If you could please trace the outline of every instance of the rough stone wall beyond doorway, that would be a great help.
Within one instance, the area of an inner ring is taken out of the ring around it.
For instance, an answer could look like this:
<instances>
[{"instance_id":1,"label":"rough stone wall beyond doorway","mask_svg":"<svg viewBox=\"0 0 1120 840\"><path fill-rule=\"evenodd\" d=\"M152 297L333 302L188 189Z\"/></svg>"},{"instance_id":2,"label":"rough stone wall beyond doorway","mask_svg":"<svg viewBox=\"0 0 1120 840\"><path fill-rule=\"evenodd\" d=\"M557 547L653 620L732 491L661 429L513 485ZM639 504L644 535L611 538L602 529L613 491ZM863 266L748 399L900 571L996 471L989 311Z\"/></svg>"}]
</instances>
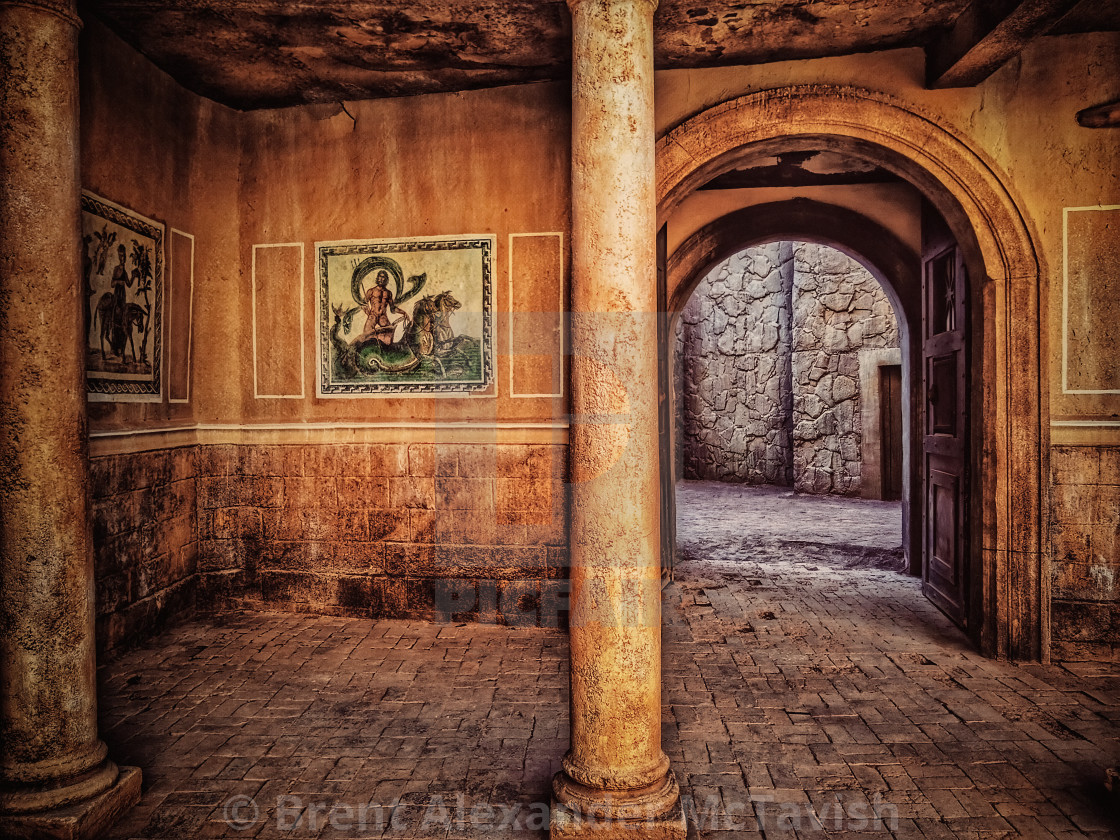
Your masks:
<instances>
[{"instance_id":1,"label":"rough stone wall beyond doorway","mask_svg":"<svg viewBox=\"0 0 1120 840\"><path fill-rule=\"evenodd\" d=\"M860 371L861 359L898 363L891 355L865 351L899 349L899 329L896 316L880 284L862 265L833 248L809 243L776 242L743 250L717 265L698 286L679 318L676 336L683 478L792 486L800 492L861 495L864 469L862 404L872 395L860 393L879 378Z\"/></svg>"}]
</instances>

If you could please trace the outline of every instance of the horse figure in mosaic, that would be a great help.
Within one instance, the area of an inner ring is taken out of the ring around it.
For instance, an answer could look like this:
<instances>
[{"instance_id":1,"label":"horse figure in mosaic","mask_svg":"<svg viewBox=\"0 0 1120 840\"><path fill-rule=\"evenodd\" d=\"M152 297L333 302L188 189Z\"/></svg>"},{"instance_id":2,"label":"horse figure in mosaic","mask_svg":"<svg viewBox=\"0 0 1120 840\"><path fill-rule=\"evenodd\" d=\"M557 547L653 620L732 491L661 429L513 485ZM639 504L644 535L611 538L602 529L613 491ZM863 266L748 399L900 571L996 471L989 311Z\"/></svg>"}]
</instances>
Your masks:
<instances>
[{"instance_id":1,"label":"horse figure in mosaic","mask_svg":"<svg viewBox=\"0 0 1120 840\"><path fill-rule=\"evenodd\" d=\"M141 355L137 355L134 340L135 333L144 333L147 320L147 313L143 307L135 303L128 303L118 319L116 317L114 295L107 291L100 298L95 311L94 322L98 327L101 354L103 362L107 359L106 343L108 343L111 354L119 357L123 363L126 359L126 348L131 348L134 363L146 362L146 345L142 342Z\"/></svg>"},{"instance_id":2,"label":"horse figure in mosaic","mask_svg":"<svg viewBox=\"0 0 1120 840\"><path fill-rule=\"evenodd\" d=\"M461 308L461 304L449 290L435 295L425 296L416 303L412 315L412 319L407 338L408 343L421 358L434 362L440 369L442 375L447 376L442 359L470 342L469 338L455 335L450 323L450 317L456 311Z\"/></svg>"}]
</instances>

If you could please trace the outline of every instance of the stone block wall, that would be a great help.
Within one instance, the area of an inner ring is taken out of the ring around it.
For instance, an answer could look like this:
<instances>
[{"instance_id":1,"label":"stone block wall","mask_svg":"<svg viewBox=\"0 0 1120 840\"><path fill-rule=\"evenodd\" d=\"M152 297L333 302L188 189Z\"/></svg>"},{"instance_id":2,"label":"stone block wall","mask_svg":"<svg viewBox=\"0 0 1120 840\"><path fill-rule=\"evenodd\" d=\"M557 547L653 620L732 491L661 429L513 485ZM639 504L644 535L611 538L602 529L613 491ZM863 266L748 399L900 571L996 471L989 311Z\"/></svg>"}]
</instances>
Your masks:
<instances>
[{"instance_id":1,"label":"stone block wall","mask_svg":"<svg viewBox=\"0 0 1120 840\"><path fill-rule=\"evenodd\" d=\"M815 244L780 242L746 249L718 265L697 287L678 320L677 345L682 472L685 478L793 486L800 492L860 495L861 485L860 351L899 347L899 329L892 307L878 281L854 260L833 249Z\"/></svg>"},{"instance_id":2,"label":"stone block wall","mask_svg":"<svg viewBox=\"0 0 1120 840\"><path fill-rule=\"evenodd\" d=\"M684 478L787 485L791 483L790 413L790 308L787 303L792 287L792 249L788 243L772 243L740 252L721 263L701 283L680 315L676 337L677 376L682 416L680 447Z\"/></svg>"},{"instance_id":3,"label":"stone block wall","mask_svg":"<svg viewBox=\"0 0 1120 840\"><path fill-rule=\"evenodd\" d=\"M899 331L893 309L878 281L859 263L835 249L799 242L794 249L794 276L792 349L793 401L793 485L799 492L859 495L861 474L860 350L899 347Z\"/></svg>"},{"instance_id":4,"label":"stone block wall","mask_svg":"<svg viewBox=\"0 0 1120 840\"><path fill-rule=\"evenodd\" d=\"M135 644L158 632L168 622L195 609L199 544L196 525L196 480L199 448L193 446L160 451L91 459L91 510L96 586L97 644L102 652Z\"/></svg>"},{"instance_id":5,"label":"stone block wall","mask_svg":"<svg viewBox=\"0 0 1120 840\"><path fill-rule=\"evenodd\" d=\"M92 459L99 644L103 652L124 647L156 633L168 621L199 608L222 607L292 610L354 616L490 622L522 626L562 627L567 623L567 447L553 445L413 444L210 445Z\"/></svg>"},{"instance_id":6,"label":"stone block wall","mask_svg":"<svg viewBox=\"0 0 1120 840\"><path fill-rule=\"evenodd\" d=\"M515 624L550 625L554 618L540 615L542 597L551 604L567 574L566 495L562 479L567 449L556 446L419 444L225 445L210 447L200 463L199 492L200 566L205 596L214 603L236 606L269 607L354 616L476 619Z\"/></svg>"},{"instance_id":7,"label":"stone block wall","mask_svg":"<svg viewBox=\"0 0 1120 840\"><path fill-rule=\"evenodd\" d=\"M1051 565L1051 630L1053 659L1093 659L1120 660L1120 447L1056 446L1051 451L1050 511Z\"/></svg>"}]
</instances>

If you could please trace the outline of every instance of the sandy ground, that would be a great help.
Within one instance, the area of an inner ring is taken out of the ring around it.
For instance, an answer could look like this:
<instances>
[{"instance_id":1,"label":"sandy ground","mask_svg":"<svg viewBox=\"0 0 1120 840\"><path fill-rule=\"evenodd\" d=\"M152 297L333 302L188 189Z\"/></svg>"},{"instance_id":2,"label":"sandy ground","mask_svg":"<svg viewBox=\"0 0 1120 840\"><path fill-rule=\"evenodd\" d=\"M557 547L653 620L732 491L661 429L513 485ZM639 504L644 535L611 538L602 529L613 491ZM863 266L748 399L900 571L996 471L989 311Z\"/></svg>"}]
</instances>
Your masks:
<instances>
[{"instance_id":1,"label":"sandy ground","mask_svg":"<svg viewBox=\"0 0 1120 840\"><path fill-rule=\"evenodd\" d=\"M740 485L706 481L681 481L677 487L678 565L702 559L707 566L766 560L801 561L809 567L816 565L835 568L871 568L901 571L906 567L902 545L901 503L795 493L784 487Z\"/></svg>"}]
</instances>

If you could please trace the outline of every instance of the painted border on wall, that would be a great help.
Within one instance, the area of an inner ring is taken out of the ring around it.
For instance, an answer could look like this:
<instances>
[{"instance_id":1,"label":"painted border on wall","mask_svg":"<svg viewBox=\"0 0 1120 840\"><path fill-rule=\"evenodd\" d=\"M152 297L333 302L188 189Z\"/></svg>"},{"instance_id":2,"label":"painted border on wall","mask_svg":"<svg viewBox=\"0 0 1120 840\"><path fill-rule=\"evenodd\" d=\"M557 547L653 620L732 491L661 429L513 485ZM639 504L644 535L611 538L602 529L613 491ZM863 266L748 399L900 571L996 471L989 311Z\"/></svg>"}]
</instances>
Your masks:
<instances>
[{"instance_id":1,"label":"painted border on wall","mask_svg":"<svg viewBox=\"0 0 1120 840\"><path fill-rule=\"evenodd\" d=\"M195 235L171 227L168 239L168 266L174 266L174 252L173 243L176 235L189 239L191 244L190 269L188 300L187 333L187 354L185 363L186 371L186 397L180 399L172 396L173 387L170 372L170 356L168 362L168 404L189 404L190 400L192 353L193 324L194 269L195 247ZM168 347L171 347L171 335L174 329L173 309L174 289L168 293ZM173 275L171 281L173 285L177 281Z\"/></svg>"},{"instance_id":2,"label":"painted border on wall","mask_svg":"<svg viewBox=\"0 0 1120 840\"><path fill-rule=\"evenodd\" d=\"M510 360L509 365L509 397L514 398L563 398L565 386L565 355L566 347L564 323L565 301L564 233L557 231L533 233L509 233L509 255L508 259L509 277L509 298L508 303ZM522 393L515 390L514 383L514 366L516 357L513 351L514 343L514 314L513 310L514 296L514 238L556 237L558 241L559 281L556 316L559 322L559 393Z\"/></svg>"},{"instance_id":3,"label":"painted border on wall","mask_svg":"<svg viewBox=\"0 0 1120 840\"><path fill-rule=\"evenodd\" d=\"M305 268L304 242L289 242L287 243L269 243L253 244L252 249L251 288L253 371L253 390L255 399L304 399L306 374L305 365L304 312L303 280ZM299 310L299 358L300 372L299 376L300 388L299 393L283 394L260 394L258 374L258 343L256 289L257 250L266 248L298 248L300 252L300 266L298 282L294 285L297 291Z\"/></svg>"},{"instance_id":4,"label":"painted border on wall","mask_svg":"<svg viewBox=\"0 0 1120 840\"><path fill-rule=\"evenodd\" d=\"M1061 369L1061 386L1063 394L1098 395L1120 394L1120 389L1070 389L1068 381L1069 338L1069 303L1068 299L1069 285L1069 215L1074 212L1109 211L1120 211L1120 205L1092 205L1077 207L1063 207L1062 237L1063 243L1062 317L1062 346Z\"/></svg>"}]
</instances>

